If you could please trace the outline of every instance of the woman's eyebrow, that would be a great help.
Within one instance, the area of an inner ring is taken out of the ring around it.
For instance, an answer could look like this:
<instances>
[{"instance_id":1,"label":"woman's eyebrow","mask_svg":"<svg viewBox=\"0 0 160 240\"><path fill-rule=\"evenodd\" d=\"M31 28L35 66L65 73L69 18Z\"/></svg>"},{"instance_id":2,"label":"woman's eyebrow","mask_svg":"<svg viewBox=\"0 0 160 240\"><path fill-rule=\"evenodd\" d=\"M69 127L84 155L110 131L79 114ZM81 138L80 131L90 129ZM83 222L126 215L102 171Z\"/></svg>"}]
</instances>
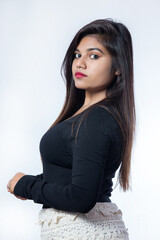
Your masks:
<instances>
[{"instance_id":1,"label":"woman's eyebrow","mask_svg":"<svg viewBox=\"0 0 160 240\"><path fill-rule=\"evenodd\" d=\"M102 50L98 48L87 48L89 49L85 49L88 51L96 50L100 51L103 55L104 54ZM81 52L77 49L74 50L79 52Z\"/></svg>"}]
</instances>

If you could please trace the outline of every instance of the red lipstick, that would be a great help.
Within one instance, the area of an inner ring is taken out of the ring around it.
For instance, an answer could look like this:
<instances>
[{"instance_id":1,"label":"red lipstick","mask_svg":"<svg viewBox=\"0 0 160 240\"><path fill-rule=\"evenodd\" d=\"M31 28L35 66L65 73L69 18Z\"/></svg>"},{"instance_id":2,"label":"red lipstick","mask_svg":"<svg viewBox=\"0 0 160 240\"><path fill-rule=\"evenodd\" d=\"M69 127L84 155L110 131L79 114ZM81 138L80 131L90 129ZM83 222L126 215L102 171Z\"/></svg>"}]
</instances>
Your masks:
<instances>
[{"instance_id":1,"label":"red lipstick","mask_svg":"<svg viewBox=\"0 0 160 240\"><path fill-rule=\"evenodd\" d=\"M75 75L77 78L88 77L86 75L80 72L76 72Z\"/></svg>"}]
</instances>

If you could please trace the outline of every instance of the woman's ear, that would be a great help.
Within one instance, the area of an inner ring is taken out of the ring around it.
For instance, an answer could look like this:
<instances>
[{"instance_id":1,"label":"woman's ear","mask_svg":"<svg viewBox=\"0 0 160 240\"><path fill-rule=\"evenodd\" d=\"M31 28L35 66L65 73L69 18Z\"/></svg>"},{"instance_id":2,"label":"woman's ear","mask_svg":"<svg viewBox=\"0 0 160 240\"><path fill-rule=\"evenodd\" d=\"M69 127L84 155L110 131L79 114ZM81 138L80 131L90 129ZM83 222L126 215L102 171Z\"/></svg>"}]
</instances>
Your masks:
<instances>
[{"instance_id":1,"label":"woman's ear","mask_svg":"<svg viewBox=\"0 0 160 240\"><path fill-rule=\"evenodd\" d=\"M118 69L115 73L115 75L119 75L120 73L120 71Z\"/></svg>"}]
</instances>

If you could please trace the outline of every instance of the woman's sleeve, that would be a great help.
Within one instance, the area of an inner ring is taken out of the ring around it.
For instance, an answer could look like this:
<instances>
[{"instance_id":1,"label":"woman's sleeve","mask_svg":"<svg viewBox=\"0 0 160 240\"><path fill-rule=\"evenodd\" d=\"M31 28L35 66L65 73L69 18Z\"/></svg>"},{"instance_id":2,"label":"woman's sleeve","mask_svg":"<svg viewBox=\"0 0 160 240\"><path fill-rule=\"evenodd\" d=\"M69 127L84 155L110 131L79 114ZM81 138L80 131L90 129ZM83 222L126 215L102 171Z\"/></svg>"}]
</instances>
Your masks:
<instances>
[{"instance_id":1,"label":"woman's sleeve","mask_svg":"<svg viewBox=\"0 0 160 240\"><path fill-rule=\"evenodd\" d=\"M111 136L112 129L111 128L111 118L106 115L102 109L95 109L90 112L85 120L84 118L78 132L77 142L75 144L75 139L71 139L71 147L73 160L72 171L72 179L70 184L64 184L52 183L48 182L42 178L37 178L37 176L30 175L26 175L21 178L17 183L13 192L17 195L28 199L32 199L36 203L43 204L60 210L85 213L89 211L93 208L97 201L101 188L104 172L105 166L109 160L109 154L112 143Z\"/></svg>"},{"instance_id":2,"label":"woman's sleeve","mask_svg":"<svg viewBox=\"0 0 160 240\"><path fill-rule=\"evenodd\" d=\"M37 175L34 177L37 177L39 179L43 179L43 173Z\"/></svg>"}]
</instances>

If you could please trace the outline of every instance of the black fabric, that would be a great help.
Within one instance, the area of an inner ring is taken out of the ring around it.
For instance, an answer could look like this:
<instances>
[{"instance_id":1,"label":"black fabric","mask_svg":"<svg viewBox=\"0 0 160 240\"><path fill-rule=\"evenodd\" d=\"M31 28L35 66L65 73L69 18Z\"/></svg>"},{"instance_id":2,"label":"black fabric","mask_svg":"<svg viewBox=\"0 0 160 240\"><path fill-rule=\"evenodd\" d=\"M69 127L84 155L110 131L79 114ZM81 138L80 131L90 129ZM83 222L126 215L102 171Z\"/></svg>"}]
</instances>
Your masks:
<instances>
[{"instance_id":1,"label":"black fabric","mask_svg":"<svg viewBox=\"0 0 160 240\"><path fill-rule=\"evenodd\" d=\"M91 210L95 206L96 202L111 202L110 198L112 190L112 179L115 175L115 173L119 166L119 162L122 152L122 133L114 117L105 109L99 106L95 106L82 121L78 134L76 142L75 143L76 132L80 121L86 111L61 122L57 124L46 132L41 139L40 144L40 151L43 161L43 173L36 176L30 175L23 176L17 183L13 192L17 195L28 199L32 199L35 203L43 204L43 208L47 208L52 207L60 210L85 213ZM71 131L71 127L74 120L73 134Z\"/></svg>"}]
</instances>

